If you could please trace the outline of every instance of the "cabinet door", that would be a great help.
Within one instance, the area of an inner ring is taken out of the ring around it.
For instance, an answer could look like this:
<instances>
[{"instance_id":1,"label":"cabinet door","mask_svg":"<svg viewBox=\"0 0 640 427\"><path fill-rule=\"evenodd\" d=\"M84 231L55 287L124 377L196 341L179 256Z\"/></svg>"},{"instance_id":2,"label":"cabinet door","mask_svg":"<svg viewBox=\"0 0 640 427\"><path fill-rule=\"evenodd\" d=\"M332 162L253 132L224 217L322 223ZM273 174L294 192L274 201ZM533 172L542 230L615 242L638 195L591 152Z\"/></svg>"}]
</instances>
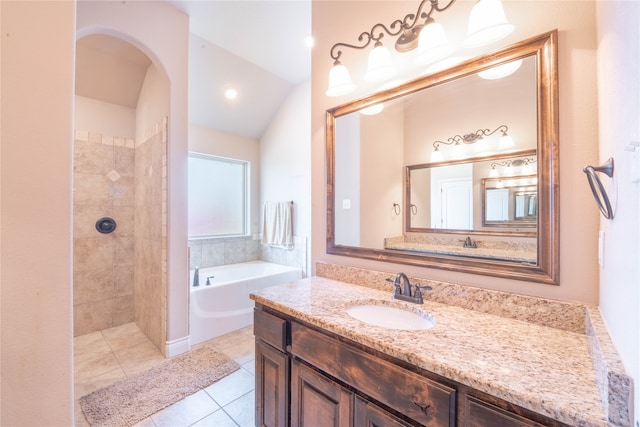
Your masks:
<instances>
[{"instance_id":1,"label":"cabinet door","mask_svg":"<svg viewBox=\"0 0 640 427\"><path fill-rule=\"evenodd\" d=\"M395 417L377 406L356 396L355 402L354 427L410 427L410 425Z\"/></svg>"},{"instance_id":2,"label":"cabinet door","mask_svg":"<svg viewBox=\"0 0 640 427\"><path fill-rule=\"evenodd\" d=\"M256 388L255 392L256 400L256 425L262 427L288 427L289 374L290 360L287 355L256 339L255 357L256 371Z\"/></svg>"},{"instance_id":3,"label":"cabinet door","mask_svg":"<svg viewBox=\"0 0 640 427\"><path fill-rule=\"evenodd\" d=\"M346 427L351 425L352 393L339 385L297 361L293 361L291 375L291 425L298 427Z\"/></svg>"}]
</instances>

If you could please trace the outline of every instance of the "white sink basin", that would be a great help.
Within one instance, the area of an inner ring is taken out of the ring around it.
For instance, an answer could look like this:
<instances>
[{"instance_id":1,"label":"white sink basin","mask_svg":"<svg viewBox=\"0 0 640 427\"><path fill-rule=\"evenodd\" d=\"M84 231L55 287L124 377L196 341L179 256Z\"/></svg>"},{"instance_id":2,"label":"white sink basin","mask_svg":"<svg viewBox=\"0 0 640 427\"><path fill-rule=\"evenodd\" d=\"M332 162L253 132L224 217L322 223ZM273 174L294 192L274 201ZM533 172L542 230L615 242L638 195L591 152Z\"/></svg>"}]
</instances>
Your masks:
<instances>
[{"instance_id":1,"label":"white sink basin","mask_svg":"<svg viewBox=\"0 0 640 427\"><path fill-rule=\"evenodd\" d=\"M422 330L432 328L435 323L434 319L429 313L425 312L419 314L411 311L385 305L363 304L352 306L346 310L349 315L365 323L389 329L410 330Z\"/></svg>"}]
</instances>

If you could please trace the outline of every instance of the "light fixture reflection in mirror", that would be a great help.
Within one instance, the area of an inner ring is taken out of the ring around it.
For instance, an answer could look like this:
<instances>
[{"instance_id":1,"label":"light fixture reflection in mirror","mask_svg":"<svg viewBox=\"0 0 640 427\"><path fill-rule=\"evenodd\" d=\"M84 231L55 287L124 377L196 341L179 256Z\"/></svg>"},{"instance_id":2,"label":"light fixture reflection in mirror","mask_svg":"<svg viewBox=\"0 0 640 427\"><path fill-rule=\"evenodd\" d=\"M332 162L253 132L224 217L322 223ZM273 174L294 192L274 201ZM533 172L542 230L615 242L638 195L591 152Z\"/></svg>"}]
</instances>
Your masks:
<instances>
[{"instance_id":1,"label":"light fixture reflection in mirror","mask_svg":"<svg viewBox=\"0 0 640 427\"><path fill-rule=\"evenodd\" d=\"M462 159L468 156L466 152L463 145L472 145L474 149L470 154L475 155L481 154L490 150L490 143L484 138L491 136L498 131L502 133L497 144L499 152L515 147L513 139L508 134L508 125L501 125L492 131L489 129L478 129L477 131L461 135L455 135L444 141L437 140L433 142L433 150L431 156L431 163L443 162L445 154L440 149L441 145L452 147L450 158L456 160Z\"/></svg>"},{"instance_id":2,"label":"light fixture reflection in mirror","mask_svg":"<svg viewBox=\"0 0 640 427\"><path fill-rule=\"evenodd\" d=\"M382 112L384 108L384 105L385 104L381 103L362 109L359 114L368 115L374 115L378 114Z\"/></svg>"},{"instance_id":3,"label":"light fixture reflection in mirror","mask_svg":"<svg viewBox=\"0 0 640 427\"><path fill-rule=\"evenodd\" d=\"M408 52L418 48L418 54L415 61L418 66L436 63L454 53L455 47L448 42L444 29L441 24L435 22L433 15L437 12L443 12L453 5L456 0L441 1L437 0L422 0L415 13L409 13L402 19L394 19L389 26L381 23L374 24L369 31L359 33L358 44L340 42L333 45L330 50L330 56L334 62L329 75L329 84L326 96L339 96L347 94L355 88L347 69L340 61L344 48L359 50L366 49L372 42L374 47L369 53L367 71L364 76L364 80L374 82L385 81L397 73L396 67L392 62L390 54L382 40L385 36L396 37L395 50L401 53ZM463 47L477 47L493 43L509 35L515 27L507 22L501 0L479 0L472 9L466 38ZM446 68L442 63L427 72L432 72Z\"/></svg>"},{"instance_id":4,"label":"light fixture reflection in mirror","mask_svg":"<svg viewBox=\"0 0 640 427\"><path fill-rule=\"evenodd\" d=\"M500 79L508 76L516 72L520 68L522 64L522 60L515 60L517 61L512 61L500 66L492 67L486 70L479 72L478 76L482 78L491 80Z\"/></svg>"}]
</instances>

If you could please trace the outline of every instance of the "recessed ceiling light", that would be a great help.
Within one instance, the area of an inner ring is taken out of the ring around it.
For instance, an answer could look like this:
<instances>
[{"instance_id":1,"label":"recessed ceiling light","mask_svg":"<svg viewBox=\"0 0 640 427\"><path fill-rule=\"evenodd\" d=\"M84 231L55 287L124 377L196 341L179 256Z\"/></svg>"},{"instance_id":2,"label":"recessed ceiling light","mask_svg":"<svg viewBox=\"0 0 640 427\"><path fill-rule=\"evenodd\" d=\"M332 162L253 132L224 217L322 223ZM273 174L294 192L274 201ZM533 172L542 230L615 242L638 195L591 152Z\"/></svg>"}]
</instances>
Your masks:
<instances>
[{"instance_id":1,"label":"recessed ceiling light","mask_svg":"<svg viewBox=\"0 0 640 427\"><path fill-rule=\"evenodd\" d=\"M229 87L224 90L224 95L226 99L232 100L236 99L238 95L238 91L234 88L233 87Z\"/></svg>"},{"instance_id":2,"label":"recessed ceiling light","mask_svg":"<svg viewBox=\"0 0 640 427\"><path fill-rule=\"evenodd\" d=\"M313 36L309 35L307 36L306 36L304 40L305 46L309 47L307 48L311 48L314 46L315 42L313 38Z\"/></svg>"}]
</instances>

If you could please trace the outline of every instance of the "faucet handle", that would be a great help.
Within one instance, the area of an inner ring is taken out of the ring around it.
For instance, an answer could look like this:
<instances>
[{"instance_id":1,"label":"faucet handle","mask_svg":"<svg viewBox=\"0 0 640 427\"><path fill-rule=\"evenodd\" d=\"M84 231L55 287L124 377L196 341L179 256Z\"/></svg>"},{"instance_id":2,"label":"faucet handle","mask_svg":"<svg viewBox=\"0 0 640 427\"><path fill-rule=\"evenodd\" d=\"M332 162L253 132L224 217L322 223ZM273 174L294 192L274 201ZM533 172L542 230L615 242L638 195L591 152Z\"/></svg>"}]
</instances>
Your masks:
<instances>
[{"instance_id":1,"label":"faucet handle","mask_svg":"<svg viewBox=\"0 0 640 427\"><path fill-rule=\"evenodd\" d=\"M413 296L418 304L423 304L424 300L423 301L423 296L422 289L427 290L431 290L432 288L431 287L427 285L421 286L417 284L414 285L415 289Z\"/></svg>"},{"instance_id":2,"label":"faucet handle","mask_svg":"<svg viewBox=\"0 0 640 427\"><path fill-rule=\"evenodd\" d=\"M386 278L388 279L384 279L388 282L393 283L394 287L394 295L398 295L402 294L402 290L398 282L393 278Z\"/></svg>"}]
</instances>

